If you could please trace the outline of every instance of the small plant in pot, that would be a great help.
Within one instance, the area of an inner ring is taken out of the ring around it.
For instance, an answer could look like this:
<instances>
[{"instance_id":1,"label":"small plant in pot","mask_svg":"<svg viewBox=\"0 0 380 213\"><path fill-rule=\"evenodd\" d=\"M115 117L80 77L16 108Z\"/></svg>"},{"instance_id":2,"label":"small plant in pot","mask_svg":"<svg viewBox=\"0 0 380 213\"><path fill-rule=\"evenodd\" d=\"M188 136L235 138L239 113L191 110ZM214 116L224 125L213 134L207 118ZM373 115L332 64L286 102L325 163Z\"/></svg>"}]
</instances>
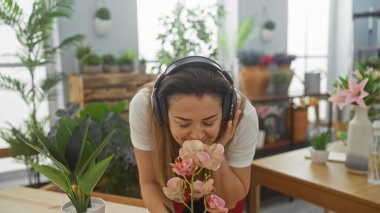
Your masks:
<instances>
[{"instance_id":1,"label":"small plant in pot","mask_svg":"<svg viewBox=\"0 0 380 213\"><path fill-rule=\"evenodd\" d=\"M146 71L146 59L143 57L142 56L139 60L139 72L141 73L145 73Z\"/></svg>"},{"instance_id":2,"label":"small plant in pot","mask_svg":"<svg viewBox=\"0 0 380 213\"><path fill-rule=\"evenodd\" d=\"M97 133L91 130L90 125L93 122L89 116L79 121L68 116L60 117L55 137L47 137L42 134L37 134L39 146L25 142L42 155L50 159L55 167L49 165L31 164L37 171L44 175L65 192L71 201L62 206L62 212L71 212L75 209L77 213L88 212L104 212L105 207L103 199L95 198L91 198L91 193L113 158L113 155L107 156L100 160L98 156L107 145L115 132L113 130L100 144L95 144Z\"/></svg>"},{"instance_id":3,"label":"small plant in pot","mask_svg":"<svg viewBox=\"0 0 380 213\"><path fill-rule=\"evenodd\" d=\"M110 10L106 7L101 7L96 11L95 16L94 23L95 31L99 36L103 36L107 35L111 27L111 14Z\"/></svg>"},{"instance_id":4,"label":"small plant in pot","mask_svg":"<svg viewBox=\"0 0 380 213\"><path fill-rule=\"evenodd\" d=\"M293 72L281 70L279 69L273 72L271 76L271 83L273 87L273 91L274 95L287 96L288 94L288 89L291 81L293 77Z\"/></svg>"},{"instance_id":5,"label":"small plant in pot","mask_svg":"<svg viewBox=\"0 0 380 213\"><path fill-rule=\"evenodd\" d=\"M84 55L81 59L81 64L83 67L83 72L86 73L100 73L102 70L102 58L100 58L97 54L93 53L91 53Z\"/></svg>"},{"instance_id":6,"label":"small plant in pot","mask_svg":"<svg viewBox=\"0 0 380 213\"><path fill-rule=\"evenodd\" d=\"M323 133L322 133L311 138L311 144L312 148L310 150L311 158L312 162L319 163L321 164L326 163L326 162L328 158L329 152L327 149L327 145L330 141L330 134L327 132Z\"/></svg>"},{"instance_id":7,"label":"small plant in pot","mask_svg":"<svg viewBox=\"0 0 380 213\"><path fill-rule=\"evenodd\" d=\"M273 37L273 33L275 28L275 22L271 20L268 20L263 24L261 32L261 37L263 41L263 42L267 43L271 41L272 41Z\"/></svg>"},{"instance_id":8,"label":"small plant in pot","mask_svg":"<svg viewBox=\"0 0 380 213\"><path fill-rule=\"evenodd\" d=\"M119 72L119 67L114 56L111 54L107 54L102 56L103 64L103 71L106 72Z\"/></svg>"},{"instance_id":9,"label":"small plant in pot","mask_svg":"<svg viewBox=\"0 0 380 213\"><path fill-rule=\"evenodd\" d=\"M91 53L91 48L89 46L85 45L80 45L76 47L76 67L79 72L83 72L83 67L81 63L80 62L83 57L84 56L90 53Z\"/></svg>"},{"instance_id":10,"label":"small plant in pot","mask_svg":"<svg viewBox=\"0 0 380 213\"><path fill-rule=\"evenodd\" d=\"M119 57L118 62L120 66L120 71L123 72L132 72L134 69L134 64L136 59L136 55L134 51L132 50L128 50L121 54L120 59Z\"/></svg>"}]
</instances>

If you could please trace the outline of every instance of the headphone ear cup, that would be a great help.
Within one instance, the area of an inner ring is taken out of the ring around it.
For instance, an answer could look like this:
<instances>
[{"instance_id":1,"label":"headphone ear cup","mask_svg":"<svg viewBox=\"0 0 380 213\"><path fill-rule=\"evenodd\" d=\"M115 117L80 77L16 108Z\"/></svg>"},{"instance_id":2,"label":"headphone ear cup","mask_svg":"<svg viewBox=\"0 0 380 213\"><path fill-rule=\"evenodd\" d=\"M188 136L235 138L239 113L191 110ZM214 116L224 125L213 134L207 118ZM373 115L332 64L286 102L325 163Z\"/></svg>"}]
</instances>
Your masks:
<instances>
[{"instance_id":1,"label":"headphone ear cup","mask_svg":"<svg viewBox=\"0 0 380 213\"><path fill-rule=\"evenodd\" d=\"M234 88L231 88L228 97L229 95L228 102L226 108L226 120L233 120L236 109L237 98L236 91L235 92Z\"/></svg>"},{"instance_id":2,"label":"headphone ear cup","mask_svg":"<svg viewBox=\"0 0 380 213\"><path fill-rule=\"evenodd\" d=\"M152 100L151 98L152 104L152 108L153 116L157 124L159 124L161 127L163 124L163 123L161 115L161 111L158 97L157 97L156 93L153 93L152 96Z\"/></svg>"}]
</instances>

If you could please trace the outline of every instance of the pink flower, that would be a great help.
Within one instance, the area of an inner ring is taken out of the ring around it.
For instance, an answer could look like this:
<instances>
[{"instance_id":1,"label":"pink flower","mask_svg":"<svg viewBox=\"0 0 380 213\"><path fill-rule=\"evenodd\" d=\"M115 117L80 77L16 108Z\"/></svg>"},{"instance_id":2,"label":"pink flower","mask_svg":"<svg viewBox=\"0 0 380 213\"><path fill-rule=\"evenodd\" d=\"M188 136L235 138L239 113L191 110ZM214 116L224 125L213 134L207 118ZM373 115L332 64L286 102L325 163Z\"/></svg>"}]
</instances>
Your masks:
<instances>
[{"instance_id":1,"label":"pink flower","mask_svg":"<svg viewBox=\"0 0 380 213\"><path fill-rule=\"evenodd\" d=\"M205 148L204 149L209 155L210 156L210 160L207 161L202 164L201 167L215 171L219 168L221 164L224 160L224 149L223 145L219 144L213 144L209 146L208 145L204 145Z\"/></svg>"},{"instance_id":2,"label":"pink flower","mask_svg":"<svg viewBox=\"0 0 380 213\"><path fill-rule=\"evenodd\" d=\"M182 203L185 199L184 192L183 194L184 188L184 182L181 178L177 177L172 177L167 183L167 187L163 187L163 191L166 196L170 199L175 201L178 202Z\"/></svg>"},{"instance_id":3,"label":"pink flower","mask_svg":"<svg viewBox=\"0 0 380 213\"><path fill-rule=\"evenodd\" d=\"M332 102L334 107L338 106L341 110L347 103L347 101L346 99L349 92L348 90L340 89L342 88L338 87L337 88L336 94L332 94L330 98L328 100Z\"/></svg>"},{"instance_id":4,"label":"pink flower","mask_svg":"<svg viewBox=\"0 0 380 213\"><path fill-rule=\"evenodd\" d=\"M216 195L212 194L212 195L207 196L205 200L204 199L204 203L206 210L210 212L211 213L227 213L228 211L228 209L223 207L225 206L225 201Z\"/></svg>"},{"instance_id":5,"label":"pink flower","mask_svg":"<svg viewBox=\"0 0 380 213\"><path fill-rule=\"evenodd\" d=\"M193 193L192 197L196 198L197 199L209 194L214 191L214 189L213 185L214 181L213 179L210 179L206 181L208 182L203 182L199 180L196 180L193 184Z\"/></svg>"},{"instance_id":6,"label":"pink flower","mask_svg":"<svg viewBox=\"0 0 380 213\"><path fill-rule=\"evenodd\" d=\"M210 160L210 155L206 152L204 150L204 145L201 141L197 140L190 140L184 142L181 149L179 150L179 154L182 159L187 160L192 159L194 165L197 166L198 166L207 161Z\"/></svg>"},{"instance_id":7,"label":"pink flower","mask_svg":"<svg viewBox=\"0 0 380 213\"><path fill-rule=\"evenodd\" d=\"M349 89L348 87L349 92L347 98L347 102L350 104L355 102L360 106L365 108L366 106L365 102L364 102L363 98L367 97L369 93L364 90L366 83L367 85L368 80L367 78L358 83L353 79L350 79L349 84Z\"/></svg>"},{"instance_id":8,"label":"pink flower","mask_svg":"<svg viewBox=\"0 0 380 213\"><path fill-rule=\"evenodd\" d=\"M192 159L187 160L183 160L179 157L177 157L174 164L172 163L169 164L172 166L172 171L181 176L191 175L197 168L198 167L194 165Z\"/></svg>"}]
</instances>

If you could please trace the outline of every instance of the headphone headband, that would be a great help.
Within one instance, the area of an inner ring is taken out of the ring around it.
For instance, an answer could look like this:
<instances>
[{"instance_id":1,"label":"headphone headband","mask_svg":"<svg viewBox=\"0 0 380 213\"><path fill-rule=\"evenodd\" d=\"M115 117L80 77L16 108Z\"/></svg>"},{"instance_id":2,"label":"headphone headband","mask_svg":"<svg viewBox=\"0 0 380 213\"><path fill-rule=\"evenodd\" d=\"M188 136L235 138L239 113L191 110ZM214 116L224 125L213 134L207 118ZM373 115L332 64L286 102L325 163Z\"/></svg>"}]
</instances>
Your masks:
<instances>
[{"instance_id":1,"label":"headphone headband","mask_svg":"<svg viewBox=\"0 0 380 213\"><path fill-rule=\"evenodd\" d=\"M229 82L230 86L228 93L224 98L222 109L223 113L222 121L232 120L236 105L237 98L236 93L233 86L233 81L230 75L225 71L222 68L219 64L212 60L208 58L200 56L189 56L177 60L167 67L167 69L159 76L154 85L151 98L153 114L154 118L158 124L162 126L163 124L167 123L167 104L164 100L160 100L158 93L160 88L161 83L166 76L174 73L186 67L196 65L194 66L205 68L213 72L217 72L225 79Z\"/></svg>"}]
</instances>

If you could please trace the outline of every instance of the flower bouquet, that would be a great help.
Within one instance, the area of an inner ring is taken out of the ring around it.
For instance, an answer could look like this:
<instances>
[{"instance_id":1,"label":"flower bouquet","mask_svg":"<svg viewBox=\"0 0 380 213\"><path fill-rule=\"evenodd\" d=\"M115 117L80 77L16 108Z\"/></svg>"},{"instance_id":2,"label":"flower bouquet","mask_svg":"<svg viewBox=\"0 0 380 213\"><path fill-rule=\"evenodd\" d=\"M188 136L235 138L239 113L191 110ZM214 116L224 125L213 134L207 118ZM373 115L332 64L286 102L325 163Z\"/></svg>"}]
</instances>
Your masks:
<instances>
[{"instance_id":1,"label":"flower bouquet","mask_svg":"<svg viewBox=\"0 0 380 213\"><path fill-rule=\"evenodd\" d=\"M205 172L201 173L205 169L216 171L220 166L224 159L224 147L220 144L207 145L198 140L193 140L189 141L185 141L182 147L179 151L179 157L176 158L174 163L170 163L172 170L179 176L171 178L167 183L167 186L162 188L164 193L169 199L181 203L192 213L194 213L194 201L199 200L203 198L203 203L205 208L204 212L228 212L228 209L224 207L225 203L223 199L214 194L215 190L213 186L214 180ZM205 175L199 179L200 174Z\"/></svg>"},{"instance_id":2,"label":"flower bouquet","mask_svg":"<svg viewBox=\"0 0 380 213\"><path fill-rule=\"evenodd\" d=\"M354 71L351 76L339 77L339 80L335 81L334 84L336 91L331 94L329 101L333 102L334 107L338 106L341 110L346 104L353 104L365 108L370 105L378 101L378 97L380 93L380 72L369 67L365 69L359 66L358 70Z\"/></svg>"}]
</instances>

